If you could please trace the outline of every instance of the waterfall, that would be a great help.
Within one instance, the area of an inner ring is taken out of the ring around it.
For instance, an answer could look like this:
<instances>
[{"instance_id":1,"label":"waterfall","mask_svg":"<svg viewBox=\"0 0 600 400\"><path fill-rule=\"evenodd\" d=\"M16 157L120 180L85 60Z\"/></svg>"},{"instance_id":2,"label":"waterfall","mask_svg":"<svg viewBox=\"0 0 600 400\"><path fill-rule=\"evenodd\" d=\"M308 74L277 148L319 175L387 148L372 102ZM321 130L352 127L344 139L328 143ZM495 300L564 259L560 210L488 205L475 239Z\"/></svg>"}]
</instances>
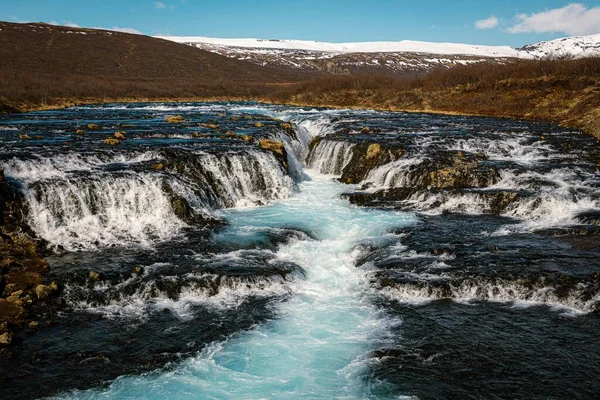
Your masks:
<instances>
[{"instance_id":1,"label":"waterfall","mask_svg":"<svg viewBox=\"0 0 600 400\"><path fill-rule=\"evenodd\" d=\"M307 166L323 174L334 175L341 175L342 172L345 166L350 162L354 145L352 143L340 141L321 140L311 152L307 161Z\"/></svg>"},{"instance_id":2,"label":"waterfall","mask_svg":"<svg viewBox=\"0 0 600 400\"><path fill-rule=\"evenodd\" d=\"M212 184L205 187L204 198L217 198L217 204L206 204L206 206L212 206L216 208L241 207L266 204L271 201L288 197L294 192L294 182L286 173L273 155L257 151L237 153L214 154L203 152L198 154L197 164L201 167L202 173Z\"/></svg>"},{"instance_id":3,"label":"waterfall","mask_svg":"<svg viewBox=\"0 0 600 400\"><path fill-rule=\"evenodd\" d=\"M178 235L186 224L176 215L173 205L174 198L183 198L198 215L211 215L214 209L263 205L272 201L289 197L295 189L295 183L272 154L255 150L214 154L203 151L194 153L185 152L184 171L153 171L147 163L165 156L154 152L129 155L83 155L71 154L51 159L12 160L6 163L6 175L21 181L28 207L28 222L32 229L53 247L70 251L95 249L112 246L135 245L151 247L153 243L171 239ZM183 153L164 153L176 160Z\"/></svg>"},{"instance_id":4,"label":"waterfall","mask_svg":"<svg viewBox=\"0 0 600 400\"><path fill-rule=\"evenodd\" d=\"M123 174L118 176L110 175L102 175L83 178L79 177L45 180L28 185L25 193L29 208L29 223L33 230L53 246L60 246L66 250L89 249L127 244L137 244L148 247L155 241L161 241L174 237L185 224L175 216L169 199L162 189L162 180L147 174Z\"/></svg>"}]
</instances>

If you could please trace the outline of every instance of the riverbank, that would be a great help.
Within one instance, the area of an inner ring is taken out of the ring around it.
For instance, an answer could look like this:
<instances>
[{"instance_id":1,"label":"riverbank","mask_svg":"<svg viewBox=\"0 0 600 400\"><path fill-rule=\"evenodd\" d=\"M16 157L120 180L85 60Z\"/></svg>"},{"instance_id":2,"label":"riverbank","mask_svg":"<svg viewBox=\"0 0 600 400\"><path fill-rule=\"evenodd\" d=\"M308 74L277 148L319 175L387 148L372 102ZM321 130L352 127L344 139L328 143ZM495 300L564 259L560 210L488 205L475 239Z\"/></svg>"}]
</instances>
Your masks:
<instances>
[{"instance_id":1,"label":"riverbank","mask_svg":"<svg viewBox=\"0 0 600 400\"><path fill-rule=\"evenodd\" d=\"M364 108L388 111L423 112L453 115L484 116L542 121L555 123L565 127L579 129L600 139L600 57L574 60L554 60L516 61L497 66L491 66L483 63L435 71L422 78L400 80L384 77L348 77L318 78L311 81L287 86L272 96L269 100L293 105L353 108Z\"/></svg>"},{"instance_id":2,"label":"riverbank","mask_svg":"<svg viewBox=\"0 0 600 400\"><path fill-rule=\"evenodd\" d=\"M305 107L319 107L339 109L367 109L392 112L425 113L446 115L492 117L548 122L554 123L566 128L576 129L600 139L600 81L596 80L588 86L581 89L570 89L563 87L544 87L545 77L533 80L516 82L511 85L498 82L493 89L480 89L469 84L453 86L445 89L429 90L421 88L402 90L376 88L354 89L333 89L315 93L309 88L299 90L297 85L288 85L284 88L280 87L270 96L221 96L173 98L165 97L57 98L43 104L31 103L8 104L0 99L0 112L11 113L64 109L70 107L97 104L120 103L160 103L254 101L266 104L278 104ZM348 83L354 78L347 77Z\"/></svg>"}]
</instances>

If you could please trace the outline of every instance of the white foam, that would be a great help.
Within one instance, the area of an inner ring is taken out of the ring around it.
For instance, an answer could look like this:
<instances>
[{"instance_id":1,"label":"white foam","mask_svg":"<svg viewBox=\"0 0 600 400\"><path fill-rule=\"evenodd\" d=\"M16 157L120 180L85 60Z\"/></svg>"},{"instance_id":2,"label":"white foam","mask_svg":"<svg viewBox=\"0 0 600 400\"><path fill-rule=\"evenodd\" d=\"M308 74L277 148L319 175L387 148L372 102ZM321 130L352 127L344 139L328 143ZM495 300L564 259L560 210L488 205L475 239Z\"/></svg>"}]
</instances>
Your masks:
<instances>
[{"instance_id":1,"label":"white foam","mask_svg":"<svg viewBox=\"0 0 600 400\"><path fill-rule=\"evenodd\" d=\"M311 152L307 161L307 167L316 171L322 174L333 175L340 175L345 167L351 160L354 144L347 142L341 141L321 140Z\"/></svg>"},{"instance_id":2,"label":"white foam","mask_svg":"<svg viewBox=\"0 0 600 400\"><path fill-rule=\"evenodd\" d=\"M31 183L43 180L56 179L66 179L72 172L91 171L112 164L134 164L149 161L160 157L156 152L143 152L142 153L122 154L90 155L85 155L74 153L70 153L50 158L39 156L33 159L23 160L15 158L8 161L4 164L5 174L11 177L27 183Z\"/></svg>"},{"instance_id":3,"label":"white foam","mask_svg":"<svg viewBox=\"0 0 600 400\"><path fill-rule=\"evenodd\" d=\"M518 163L524 165L531 165L541 161L546 161L550 158L566 158L566 155L559 155L548 143L541 141L537 141L530 144L528 143L531 139L527 137L519 137L509 136L505 134L500 134L494 139L483 138L461 139L451 142L448 147L449 150L467 151L473 153L481 152L485 154L489 160L500 161L508 161Z\"/></svg>"},{"instance_id":4,"label":"white foam","mask_svg":"<svg viewBox=\"0 0 600 400\"><path fill-rule=\"evenodd\" d=\"M451 299L458 302L484 301L499 302L512 302L518 305L543 305L563 309L567 308L585 313L596 310L600 301L600 292L588 300L583 300L579 292L584 288L578 287L570 291L566 297L558 296L555 288L546 286L534 287L516 282L498 279L490 282L479 280L466 280L462 282L446 286L442 288L425 284L397 284L392 287L386 287L381 289L380 293L389 298L402 302L413 304L421 304L440 299Z\"/></svg>"},{"instance_id":5,"label":"white foam","mask_svg":"<svg viewBox=\"0 0 600 400\"><path fill-rule=\"evenodd\" d=\"M67 179L31 187L25 193L29 207L29 224L36 232L53 246L61 246L67 250L94 249L101 247L130 245L135 244L150 248L154 242L173 238L186 225L175 216L169 199L162 190L162 182L158 177L142 174L133 174L117 177L107 175L83 181Z\"/></svg>"}]
</instances>

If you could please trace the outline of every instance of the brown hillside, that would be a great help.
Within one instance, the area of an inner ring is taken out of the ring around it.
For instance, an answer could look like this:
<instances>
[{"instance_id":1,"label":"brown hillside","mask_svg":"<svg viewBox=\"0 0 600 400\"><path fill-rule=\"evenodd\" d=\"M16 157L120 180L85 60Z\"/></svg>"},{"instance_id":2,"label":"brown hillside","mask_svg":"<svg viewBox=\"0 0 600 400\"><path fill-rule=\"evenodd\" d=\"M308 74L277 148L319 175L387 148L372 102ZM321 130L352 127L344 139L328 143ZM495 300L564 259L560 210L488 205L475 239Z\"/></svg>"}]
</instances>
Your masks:
<instances>
[{"instance_id":1,"label":"brown hillside","mask_svg":"<svg viewBox=\"0 0 600 400\"><path fill-rule=\"evenodd\" d=\"M267 84L278 84L306 79L308 73L279 67L263 67L168 41L145 36L93 29L82 29L41 24L19 24L0 22L0 101L17 106L31 104L55 104L58 98L81 98L114 99L127 97L136 98L170 98L224 96L244 96L261 93Z\"/></svg>"},{"instance_id":2,"label":"brown hillside","mask_svg":"<svg viewBox=\"0 0 600 400\"><path fill-rule=\"evenodd\" d=\"M501 65L493 65L482 63L435 71L421 78L405 79L395 79L383 76L355 76L319 78L286 86L270 96L269 101L320 106L373 108L388 110L436 112L535 119L555 122L566 126L579 128L600 138L600 57L579 59L517 60Z\"/></svg>"}]
</instances>

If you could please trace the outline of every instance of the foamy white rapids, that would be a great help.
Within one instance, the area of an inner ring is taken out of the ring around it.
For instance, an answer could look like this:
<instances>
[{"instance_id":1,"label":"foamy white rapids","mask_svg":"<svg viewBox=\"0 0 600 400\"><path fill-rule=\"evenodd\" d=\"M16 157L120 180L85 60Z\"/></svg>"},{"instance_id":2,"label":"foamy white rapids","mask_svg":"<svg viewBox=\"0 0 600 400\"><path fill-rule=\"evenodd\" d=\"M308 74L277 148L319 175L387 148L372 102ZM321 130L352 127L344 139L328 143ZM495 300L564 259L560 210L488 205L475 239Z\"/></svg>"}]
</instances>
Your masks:
<instances>
[{"instance_id":1,"label":"foamy white rapids","mask_svg":"<svg viewBox=\"0 0 600 400\"><path fill-rule=\"evenodd\" d=\"M342 141L321 140L311 152L307 161L307 167L323 174L334 175L341 175L344 168L350 161L352 156L352 151L354 144Z\"/></svg>"},{"instance_id":2,"label":"foamy white rapids","mask_svg":"<svg viewBox=\"0 0 600 400\"><path fill-rule=\"evenodd\" d=\"M162 189L162 179L144 174L128 174L121 176L102 175L86 179L70 179L45 181L29 186L25 193L29 208L29 225L43 238L53 246L60 246L67 250L94 249L99 247L135 244L149 247L156 241L169 239L176 235L185 224L175 216L169 199Z\"/></svg>"},{"instance_id":3,"label":"foamy white rapids","mask_svg":"<svg viewBox=\"0 0 600 400\"><path fill-rule=\"evenodd\" d=\"M422 163L423 159L412 157L408 157L404 158L401 158L392 162L382 165L371 170L369 172L363 181L364 184L370 184L370 191L375 191L381 189L399 187L410 187L412 183L409 178L408 174L412 169L414 167Z\"/></svg>"},{"instance_id":4,"label":"foamy white rapids","mask_svg":"<svg viewBox=\"0 0 600 400\"><path fill-rule=\"evenodd\" d=\"M234 309L242 305L249 297L262 298L288 296L291 292L288 281L279 275L263 277L259 276L248 279L236 277L221 277L217 293L212 289L200 284L195 284L196 280L213 281L217 279L217 275L211 274L196 275L190 274L184 278L189 281L183 284L176 298L171 298L167 293L157 290L154 281L143 283L133 294L124 294L119 291L139 278L134 277L114 287L99 281L91 290L97 292L95 296L101 296L109 291L113 291L105 302L99 303L75 297L71 293L75 291L81 291L80 287L65 286L63 297L72 309L101 315L109 319L120 318L143 320L147 319L152 311L162 311L166 309L183 320L194 319L194 307L201 306L219 309ZM181 278L174 276L170 279L177 280ZM169 279L168 276L160 279Z\"/></svg>"},{"instance_id":5,"label":"foamy white rapids","mask_svg":"<svg viewBox=\"0 0 600 400\"><path fill-rule=\"evenodd\" d=\"M536 194L529 197L524 197L509 206L504 215L524 220L522 224L505 228L512 230L523 230L540 229L563 226L576 225L580 223L575 217L582 212L591 211L600 211L600 191L593 182L595 178L593 175L577 169L556 169L546 173L531 171L520 173L510 170L501 170L501 180L489 189L529 189Z\"/></svg>"},{"instance_id":6,"label":"foamy white rapids","mask_svg":"<svg viewBox=\"0 0 600 400\"><path fill-rule=\"evenodd\" d=\"M597 310L600 302L600 293L587 300L583 300L577 291L585 289L583 287L572 290L565 296L559 296L555 288L551 287L532 287L508 280L498 280L487 282L480 280L467 280L460 283L442 288L425 284L399 284L381 289L379 293L391 299L412 304L421 304L440 299L450 299L461 302L478 301L507 302L517 302L520 306L529 305L545 305L557 308L563 308L585 313Z\"/></svg>"},{"instance_id":7,"label":"foamy white rapids","mask_svg":"<svg viewBox=\"0 0 600 400\"><path fill-rule=\"evenodd\" d=\"M230 153L220 154L200 153L203 167L219 183L218 187L213 189L221 200L223 207L245 207L266 204L270 201L289 197L294 191L294 182L286 173L272 154L257 151L249 154L245 153L234 154Z\"/></svg>"},{"instance_id":8,"label":"foamy white rapids","mask_svg":"<svg viewBox=\"0 0 600 400\"><path fill-rule=\"evenodd\" d=\"M407 214L351 207L339 194L348 189L343 185L313 174L312 180L300 183L300 192L289 199L265 207L228 211L229 230L243 234L250 227L299 227L314 234L318 240L295 240L281 247L277 253L279 259L299 264L306 272L306 281L293 281L291 286L295 296L277 306L278 318L272 321L208 347L195 358L185 361L171 371L119 378L107 388L72 393L61 397L83 399L108 398L114 399L129 398L163 399L167 398L248 399L268 398L287 399L374 398L375 387L366 387L362 376L371 350L387 343L389 328L400 321L385 318L364 296L365 277L354 264L360 252L356 246L359 242L384 240L386 230L413 223L413 217Z\"/></svg>"},{"instance_id":9,"label":"foamy white rapids","mask_svg":"<svg viewBox=\"0 0 600 400\"><path fill-rule=\"evenodd\" d=\"M36 182L41 180L57 178L64 179L72 172L90 171L112 164L132 164L144 162L156 159L160 157L156 152L141 152L143 153L121 154L86 155L71 153L50 158L40 156L34 159L22 160L15 158L6 162L3 166L5 170L6 175L26 183Z\"/></svg>"},{"instance_id":10,"label":"foamy white rapids","mask_svg":"<svg viewBox=\"0 0 600 400\"><path fill-rule=\"evenodd\" d=\"M540 161L546 161L550 158L567 158L564 154L560 155L548 144L542 141L537 141L532 143L528 143L531 139L527 137L511 137L504 133L493 139L482 138L470 139L460 139L453 142L449 145L449 150L456 150L474 153L483 152L489 160L502 161L508 161L526 165L534 164Z\"/></svg>"}]
</instances>

